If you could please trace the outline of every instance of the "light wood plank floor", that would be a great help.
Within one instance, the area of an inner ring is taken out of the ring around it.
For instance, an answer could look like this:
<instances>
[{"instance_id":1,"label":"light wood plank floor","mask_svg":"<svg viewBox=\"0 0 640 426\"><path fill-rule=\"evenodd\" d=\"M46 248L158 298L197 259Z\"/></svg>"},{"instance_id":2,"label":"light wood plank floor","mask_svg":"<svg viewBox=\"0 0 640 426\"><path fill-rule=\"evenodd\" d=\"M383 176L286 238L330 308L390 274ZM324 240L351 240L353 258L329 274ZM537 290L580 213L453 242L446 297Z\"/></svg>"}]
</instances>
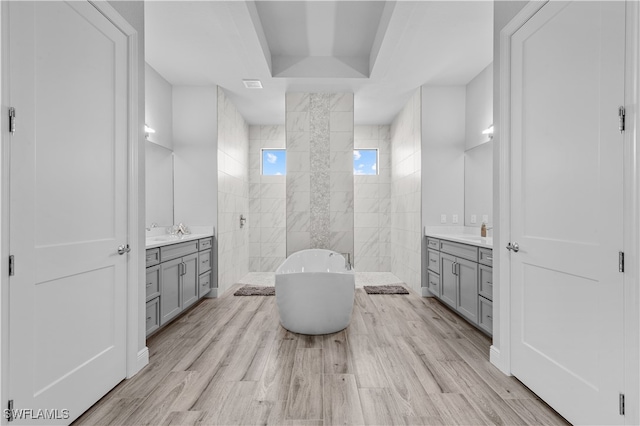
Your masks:
<instances>
[{"instance_id":1,"label":"light wood plank floor","mask_svg":"<svg viewBox=\"0 0 640 426\"><path fill-rule=\"evenodd\" d=\"M369 295L357 288L352 323L345 331L325 336L306 336L290 333L280 326L274 297L233 297L235 287L222 298L206 300L148 340L150 363L135 377L120 384L76 421L76 425L198 425L231 424L320 425L355 424L387 425L406 424L444 425L536 424L554 425L567 423L516 379L502 375L488 360L490 340L436 300L422 298L416 295Z\"/></svg>"}]
</instances>

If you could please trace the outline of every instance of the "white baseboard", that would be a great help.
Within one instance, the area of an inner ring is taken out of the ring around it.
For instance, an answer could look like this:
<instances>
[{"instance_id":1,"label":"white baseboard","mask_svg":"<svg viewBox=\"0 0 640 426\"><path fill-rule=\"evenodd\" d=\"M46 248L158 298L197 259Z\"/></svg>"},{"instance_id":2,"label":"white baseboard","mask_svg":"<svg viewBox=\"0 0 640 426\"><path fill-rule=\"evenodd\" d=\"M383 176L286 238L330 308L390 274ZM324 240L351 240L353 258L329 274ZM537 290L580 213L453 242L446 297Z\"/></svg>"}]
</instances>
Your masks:
<instances>
[{"instance_id":1,"label":"white baseboard","mask_svg":"<svg viewBox=\"0 0 640 426\"><path fill-rule=\"evenodd\" d=\"M216 288L212 288L209 293L208 293L203 297L208 298L217 298L218 296L218 289Z\"/></svg>"},{"instance_id":2,"label":"white baseboard","mask_svg":"<svg viewBox=\"0 0 640 426\"><path fill-rule=\"evenodd\" d=\"M136 374L149 363L149 352L148 347L145 346L143 349L138 352L136 364L134 367L134 371L129 372L127 378L131 378Z\"/></svg>"},{"instance_id":3,"label":"white baseboard","mask_svg":"<svg viewBox=\"0 0 640 426\"><path fill-rule=\"evenodd\" d=\"M490 348L490 362L496 367L503 373L509 376L513 375L509 371L503 364L503 359L502 361L500 350L496 348L493 344Z\"/></svg>"}]
</instances>

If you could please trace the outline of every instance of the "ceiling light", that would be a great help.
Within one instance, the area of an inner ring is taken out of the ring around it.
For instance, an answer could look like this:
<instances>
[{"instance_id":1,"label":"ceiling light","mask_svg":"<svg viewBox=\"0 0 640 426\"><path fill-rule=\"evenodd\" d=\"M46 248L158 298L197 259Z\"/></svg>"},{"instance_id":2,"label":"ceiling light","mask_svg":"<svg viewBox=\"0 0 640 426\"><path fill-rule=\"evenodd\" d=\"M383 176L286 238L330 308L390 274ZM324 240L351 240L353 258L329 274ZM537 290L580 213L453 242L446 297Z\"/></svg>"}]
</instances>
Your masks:
<instances>
[{"instance_id":1,"label":"ceiling light","mask_svg":"<svg viewBox=\"0 0 640 426\"><path fill-rule=\"evenodd\" d=\"M246 88L251 89L261 89L263 88L262 84L260 80L243 80L243 82Z\"/></svg>"}]
</instances>

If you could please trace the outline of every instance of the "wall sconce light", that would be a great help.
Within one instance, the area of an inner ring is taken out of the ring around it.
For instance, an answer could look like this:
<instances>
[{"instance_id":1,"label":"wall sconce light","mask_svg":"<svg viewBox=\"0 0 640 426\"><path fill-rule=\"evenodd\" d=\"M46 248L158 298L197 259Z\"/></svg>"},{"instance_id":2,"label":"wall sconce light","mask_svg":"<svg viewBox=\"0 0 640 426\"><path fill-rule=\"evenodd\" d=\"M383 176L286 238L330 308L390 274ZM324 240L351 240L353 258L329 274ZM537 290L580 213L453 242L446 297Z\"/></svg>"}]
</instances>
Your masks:
<instances>
[{"instance_id":1,"label":"wall sconce light","mask_svg":"<svg viewBox=\"0 0 640 426\"><path fill-rule=\"evenodd\" d=\"M152 134L156 132L153 128L149 127L146 123L144 128L145 132L145 139L149 139L150 134Z\"/></svg>"},{"instance_id":2,"label":"wall sconce light","mask_svg":"<svg viewBox=\"0 0 640 426\"><path fill-rule=\"evenodd\" d=\"M490 141L491 140L493 139L494 127L492 123L488 128L482 131L482 134L487 135L488 135Z\"/></svg>"}]
</instances>

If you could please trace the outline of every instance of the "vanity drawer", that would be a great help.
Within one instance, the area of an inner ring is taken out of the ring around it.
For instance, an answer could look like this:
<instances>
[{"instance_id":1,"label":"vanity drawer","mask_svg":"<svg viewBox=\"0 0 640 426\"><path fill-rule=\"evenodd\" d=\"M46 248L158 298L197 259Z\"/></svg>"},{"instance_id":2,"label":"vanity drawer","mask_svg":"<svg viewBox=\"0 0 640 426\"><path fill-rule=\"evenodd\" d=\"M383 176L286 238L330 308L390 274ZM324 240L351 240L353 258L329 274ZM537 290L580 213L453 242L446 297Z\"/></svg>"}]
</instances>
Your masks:
<instances>
[{"instance_id":1,"label":"vanity drawer","mask_svg":"<svg viewBox=\"0 0 640 426\"><path fill-rule=\"evenodd\" d=\"M199 255L199 273L203 273L209 271L211 268L211 250L205 250L207 251L200 252Z\"/></svg>"},{"instance_id":2,"label":"vanity drawer","mask_svg":"<svg viewBox=\"0 0 640 426\"><path fill-rule=\"evenodd\" d=\"M212 238L207 238L205 239L200 239L199 242L199 249L200 251L204 250L209 249L212 247Z\"/></svg>"},{"instance_id":3,"label":"vanity drawer","mask_svg":"<svg viewBox=\"0 0 640 426\"><path fill-rule=\"evenodd\" d=\"M207 273L199 276L199 297L203 297L205 295L210 292L211 286L211 279L212 275L210 271Z\"/></svg>"},{"instance_id":4,"label":"vanity drawer","mask_svg":"<svg viewBox=\"0 0 640 426\"><path fill-rule=\"evenodd\" d=\"M493 255L492 254L493 251L491 249L481 248L479 250L479 263L489 266L492 266Z\"/></svg>"},{"instance_id":5,"label":"vanity drawer","mask_svg":"<svg viewBox=\"0 0 640 426\"><path fill-rule=\"evenodd\" d=\"M487 299L492 300L492 290L493 286L492 281L492 268L483 265L479 265L479 294Z\"/></svg>"},{"instance_id":6,"label":"vanity drawer","mask_svg":"<svg viewBox=\"0 0 640 426\"><path fill-rule=\"evenodd\" d=\"M433 272L439 274L440 253L434 250L429 249L428 252L428 269Z\"/></svg>"},{"instance_id":7,"label":"vanity drawer","mask_svg":"<svg viewBox=\"0 0 640 426\"><path fill-rule=\"evenodd\" d=\"M441 240L440 243L440 251L450 254L454 256L469 260L474 262L478 262L478 247L464 244Z\"/></svg>"},{"instance_id":8,"label":"vanity drawer","mask_svg":"<svg viewBox=\"0 0 640 426\"><path fill-rule=\"evenodd\" d=\"M155 249L150 249L146 250L146 265L147 267L157 265L160 261L160 253L158 248L153 248Z\"/></svg>"},{"instance_id":9,"label":"vanity drawer","mask_svg":"<svg viewBox=\"0 0 640 426\"><path fill-rule=\"evenodd\" d=\"M479 327L491 335L493 331L493 322L492 317L493 315L492 302L480 296L479 298L479 314L478 323Z\"/></svg>"},{"instance_id":10,"label":"vanity drawer","mask_svg":"<svg viewBox=\"0 0 640 426\"><path fill-rule=\"evenodd\" d=\"M439 297L440 295L440 277L439 275L432 272L433 271L428 271L427 275L428 279L428 288L432 294L433 294Z\"/></svg>"},{"instance_id":11,"label":"vanity drawer","mask_svg":"<svg viewBox=\"0 0 640 426\"><path fill-rule=\"evenodd\" d=\"M164 246L160 248L160 258L161 262L163 262L185 256L194 253L198 251L198 243L197 239L192 241Z\"/></svg>"},{"instance_id":12,"label":"vanity drawer","mask_svg":"<svg viewBox=\"0 0 640 426\"><path fill-rule=\"evenodd\" d=\"M427 240L427 244L429 249L439 250L439 240L434 238L428 237Z\"/></svg>"},{"instance_id":13,"label":"vanity drawer","mask_svg":"<svg viewBox=\"0 0 640 426\"><path fill-rule=\"evenodd\" d=\"M146 334L147 336L159 328L159 297L154 298L146 303Z\"/></svg>"},{"instance_id":14,"label":"vanity drawer","mask_svg":"<svg viewBox=\"0 0 640 426\"><path fill-rule=\"evenodd\" d=\"M156 297L160 294L160 265L155 265L157 266L150 267L146 269L146 300L148 301Z\"/></svg>"}]
</instances>

